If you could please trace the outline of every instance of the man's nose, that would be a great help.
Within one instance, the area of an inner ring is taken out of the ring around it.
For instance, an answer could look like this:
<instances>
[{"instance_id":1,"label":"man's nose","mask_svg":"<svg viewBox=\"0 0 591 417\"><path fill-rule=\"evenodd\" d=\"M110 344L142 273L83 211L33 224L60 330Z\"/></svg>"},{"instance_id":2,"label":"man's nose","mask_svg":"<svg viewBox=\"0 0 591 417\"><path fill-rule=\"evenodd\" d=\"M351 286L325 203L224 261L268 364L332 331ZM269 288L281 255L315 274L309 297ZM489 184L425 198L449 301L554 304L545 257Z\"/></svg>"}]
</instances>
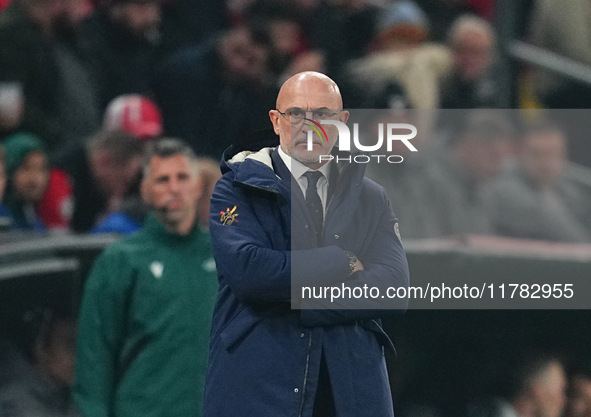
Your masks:
<instances>
[{"instance_id":1,"label":"man's nose","mask_svg":"<svg viewBox=\"0 0 591 417\"><path fill-rule=\"evenodd\" d=\"M174 178L172 178L168 184L170 193L171 192L178 192L178 191L180 188L180 183L178 179Z\"/></svg>"},{"instance_id":2,"label":"man's nose","mask_svg":"<svg viewBox=\"0 0 591 417\"><path fill-rule=\"evenodd\" d=\"M315 114L313 110L305 110L305 118L311 120L318 121L316 120L318 116L316 115Z\"/></svg>"}]
</instances>

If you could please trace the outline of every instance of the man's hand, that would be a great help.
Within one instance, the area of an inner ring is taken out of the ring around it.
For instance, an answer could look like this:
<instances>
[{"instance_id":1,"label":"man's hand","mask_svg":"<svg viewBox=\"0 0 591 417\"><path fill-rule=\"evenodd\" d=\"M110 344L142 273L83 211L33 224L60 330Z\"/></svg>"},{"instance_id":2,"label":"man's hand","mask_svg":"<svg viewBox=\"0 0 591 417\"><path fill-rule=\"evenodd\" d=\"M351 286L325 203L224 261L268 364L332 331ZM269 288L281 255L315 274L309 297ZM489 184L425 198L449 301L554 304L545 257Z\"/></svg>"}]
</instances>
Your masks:
<instances>
[{"instance_id":1,"label":"man's hand","mask_svg":"<svg viewBox=\"0 0 591 417\"><path fill-rule=\"evenodd\" d=\"M346 253L349 263L349 276L350 276L356 272L362 270L364 270L364 266L354 253L353 253L349 251L344 252Z\"/></svg>"},{"instance_id":2,"label":"man's hand","mask_svg":"<svg viewBox=\"0 0 591 417\"><path fill-rule=\"evenodd\" d=\"M364 267L362 263L359 259L357 259L357 263L351 274L355 273L355 272L364 270Z\"/></svg>"}]
</instances>

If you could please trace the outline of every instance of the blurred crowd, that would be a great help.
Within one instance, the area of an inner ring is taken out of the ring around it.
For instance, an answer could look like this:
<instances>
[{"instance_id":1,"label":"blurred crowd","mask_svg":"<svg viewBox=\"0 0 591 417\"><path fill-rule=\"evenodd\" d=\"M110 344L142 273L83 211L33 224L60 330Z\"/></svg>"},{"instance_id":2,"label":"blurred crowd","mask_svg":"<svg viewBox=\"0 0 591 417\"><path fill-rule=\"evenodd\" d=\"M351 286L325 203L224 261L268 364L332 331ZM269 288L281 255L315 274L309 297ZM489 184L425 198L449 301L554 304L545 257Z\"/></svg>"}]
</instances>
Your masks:
<instances>
[{"instance_id":1,"label":"blurred crowd","mask_svg":"<svg viewBox=\"0 0 591 417\"><path fill-rule=\"evenodd\" d=\"M2 160L6 188L0 211L4 228L45 232L131 232L140 226L145 210L138 196L138 179L143 149L150 140L164 135L183 138L197 154L216 162L229 144L257 141L257 131L269 128L268 111L273 108L278 87L289 75L308 69L326 73L340 84L347 108L384 109L467 109L535 106L551 108L586 107L585 87L535 68L513 65L512 102L507 102L499 64L504 52L499 46L495 16L500 3L493 0L303 0L228 0L222 3L199 0L11 0L3 2L0 17L0 141L6 152ZM425 138L419 153L435 155L386 174L385 182L402 183L401 178L414 177L410 183L396 185L413 190L390 198L404 202L396 212L411 237L433 237L467 233L486 233L579 242L591 241L591 232L580 213L572 213L572 200L588 200L589 187L564 185L562 165L568 165L569 150L577 163L589 164L591 155L582 134L568 141L569 132L553 132L562 139L517 140L525 131L504 134L513 144L485 141L441 140L440 126L431 121L420 134ZM585 18L591 17L591 4L576 0L558 8L553 1L529 0L513 8L520 13L516 32L524 39L579 62L589 62ZM479 205L475 186L497 177L511 153L523 165L531 152L543 159L538 148L555 146L554 162L540 161L538 165L553 164L551 178L536 179L530 168L514 167L508 175L520 178L520 186L509 176L513 189L498 185L498 194L516 193L526 199L520 188L531 190L530 199L517 207L510 195L489 198L494 204L474 214L473 222L465 220L465 205ZM518 231L524 212L540 204L547 207L537 220ZM436 198L450 200L449 213L430 213L424 209L438 204ZM547 235L539 228L558 213L561 220ZM215 182L214 168L206 174Z\"/></svg>"},{"instance_id":2,"label":"blurred crowd","mask_svg":"<svg viewBox=\"0 0 591 417\"><path fill-rule=\"evenodd\" d=\"M591 153L586 126L571 123L590 118L586 110L555 112L550 109L584 109L591 106L590 86L523 64L511 64L512 80L502 79L501 63L506 55L498 40L497 0L0 0L0 230L37 233L132 233L140 228L147 212L139 193L142 162L147 144L163 136L183 138L201 158L199 168L207 191L198 205L198 222L207 228L210 195L220 174L217 162L228 145L255 141L262 130L270 128L268 110L274 109L278 88L290 76L306 69L326 73L341 86L346 108L380 109L375 118L417 125L416 155L405 148L390 150L404 159L402 164L368 164L368 175L386 188L401 225L402 239L436 238L470 234L591 244ZM36 406L30 395L54 408L56 415L69 415L75 320L48 312L34 312L34 333L25 344L26 358L0 343L1 368L24 381L0 379L3 394ZM522 377L505 397L471 405L467 412L472 417L561 417L591 417L591 369L585 363L568 374L558 359L534 356L523 367ZM583 64L591 66L591 1L520 0L515 33L521 39ZM0 402L0 415L10 415L9 403ZM566 402L567 375L570 383Z\"/></svg>"}]
</instances>

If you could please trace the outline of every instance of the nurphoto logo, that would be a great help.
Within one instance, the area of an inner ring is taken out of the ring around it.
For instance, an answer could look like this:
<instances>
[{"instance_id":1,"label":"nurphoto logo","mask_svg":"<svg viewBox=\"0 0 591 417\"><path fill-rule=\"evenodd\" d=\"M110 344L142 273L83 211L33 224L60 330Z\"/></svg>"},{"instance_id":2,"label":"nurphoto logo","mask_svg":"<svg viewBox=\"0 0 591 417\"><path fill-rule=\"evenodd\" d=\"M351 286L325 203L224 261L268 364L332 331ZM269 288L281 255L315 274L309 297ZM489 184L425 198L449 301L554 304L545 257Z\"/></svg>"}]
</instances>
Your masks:
<instances>
[{"instance_id":1,"label":"nurphoto logo","mask_svg":"<svg viewBox=\"0 0 591 417\"><path fill-rule=\"evenodd\" d=\"M321 120L320 123L312 121L319 128L317 129L310 125L314 129L307 132L307 151L313 151L313 135L315 131L323 141L327 136L321 125L332 125L336 127L338 131L338 149L344 151L351 151L351 135L354 147L360 151L365 152L375 152L382 149L385 141L388 154L361 154L353 156L343 157L328 155L319 155L319 162L334 160L337 162L362 163L368 163L373 160L379 163L383 161L390 163L401 163L404 159L402 155L391 154L394 142L398 141L403 143L409 151L414 152L418 151L410 141L417 136L417 130L414 125L406 123L378 123L378 134L377 143L370 145L365 145L360 142L359 135L359 123L353 123L353 136L350 132L349 128L345 123L335 120Z\"/></svg>"}]
</instances>

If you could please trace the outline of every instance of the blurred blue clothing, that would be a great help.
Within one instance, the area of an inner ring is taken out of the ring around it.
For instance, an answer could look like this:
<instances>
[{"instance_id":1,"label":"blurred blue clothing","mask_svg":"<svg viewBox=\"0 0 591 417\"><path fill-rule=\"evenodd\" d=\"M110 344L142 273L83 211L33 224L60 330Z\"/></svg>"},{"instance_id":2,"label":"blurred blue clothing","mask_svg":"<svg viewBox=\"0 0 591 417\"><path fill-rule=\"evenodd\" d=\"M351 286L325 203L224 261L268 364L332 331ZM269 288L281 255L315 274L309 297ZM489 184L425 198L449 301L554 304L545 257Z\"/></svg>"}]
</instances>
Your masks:
<instances>
[{"instance_id":1,"label":"blurred blue clothing","mask_svg":"<svg viewBox=\"0 0 591 417\"><path fill-rule=\"evenodd\" d=\"M137 231L141 228L142 224L124 212L114 212L106 217L106 218L91 230L91 234L96 234L115 233L123 235L128 235Z\"/></svg>"}]
</instances>

